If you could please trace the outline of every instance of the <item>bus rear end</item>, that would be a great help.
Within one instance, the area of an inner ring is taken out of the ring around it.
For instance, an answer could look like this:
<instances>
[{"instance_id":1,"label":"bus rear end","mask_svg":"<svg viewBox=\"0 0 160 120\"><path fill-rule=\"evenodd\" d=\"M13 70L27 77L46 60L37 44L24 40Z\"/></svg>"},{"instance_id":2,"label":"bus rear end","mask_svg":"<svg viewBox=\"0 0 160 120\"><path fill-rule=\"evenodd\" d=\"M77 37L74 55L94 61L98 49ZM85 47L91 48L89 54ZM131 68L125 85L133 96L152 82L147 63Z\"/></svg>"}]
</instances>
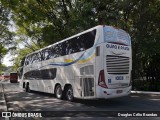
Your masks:
<instances>
[{"instance_id":1,"label":"bus rear end","mask_svg":"<svg viewBox=\"0 0 160 120\"><path fill-rule=\"evenodd\" d=\"M18 74L16 73L10 73L10 83L17 83L18 81Z\"/></svg>"},{"instance_id":2,"label":"bus rear end","mask_svg":"<svg viewBox=\"0 0 160 120\"><path fill-rule=\"evenodd\" d=\"M103 29L103 35L104 41L101 45L100 49L101 51L102 49L101 60L103 60L102 66L100 66L99 71L96 72L99 74L97 74L98 84L96 88L97 88L97 98L112 98L125 96L129 94L130 94L131 86L131 71L132 67L131 50L131 42L129 34L122 30L123 29L119 29L109 26L104 26Z\"/></svg>"}]
</instances>

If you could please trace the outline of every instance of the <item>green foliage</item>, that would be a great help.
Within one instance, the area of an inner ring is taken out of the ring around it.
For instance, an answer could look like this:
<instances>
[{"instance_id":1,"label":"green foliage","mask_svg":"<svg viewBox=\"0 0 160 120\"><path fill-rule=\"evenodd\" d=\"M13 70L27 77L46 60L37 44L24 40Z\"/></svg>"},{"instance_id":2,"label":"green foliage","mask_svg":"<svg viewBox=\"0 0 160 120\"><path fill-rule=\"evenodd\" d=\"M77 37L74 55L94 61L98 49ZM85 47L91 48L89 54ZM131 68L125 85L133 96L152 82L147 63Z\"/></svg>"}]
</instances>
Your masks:
<instances>
[{"instance_id":1,"label":"green foliage","mask_svg":"<svg viewBox=\"0 0 160 120\"><path fill-rule=\"evenodd\" d=\"M1 75L3 71L7 68L4 64L0 64L0 75Z\"/></svg>"},{"instance_id":2,"label":"green foliage","mask_svg":"<svg viewBox=\"0 0 160 120\"><path fill-rule=\"evenodd\" d=\"M4 7L1 3L0 1L0 66L1 64L1 60L3 57L7 52L6 45L8 49L12 48L14 43L12 40L14 34L10 31L9 32L9 27L11 27L10 25L9 16L10 18L10 13L9 9Z\"/></svg>"},{"instance_id":3,"label":"green foliage","mask_svg":"<svg viewBox=\"0 0 160 120\"><path fill-rule=\"evenodd\" d=\"M0 55L2 56L6 54L7 53L7 49L2 46L4 45L0 44L0 52L1 54Z\"/></svg>"},{"instance_id":4,"label":"green foliage","mask_svg":"<svg viewBox=\"0 0 160 120\"><path fill-rule=\"evenodd\" d=\"M155 91L160 92L160 81L158 81L153 84L152 83L152 82L141 80L135 80L133 84L134 84L134 89L132 90L145 91Z\"/></svg>"},{"instance_id":5,"label":"green foliage","mask_svg":"<svg viewBox=\"0 0 160 120\"><path fill-rule=\"evenodd\" d=\"M15 65L11 68L15 71L18 71L16 70L20 67L21 61L23 58L24 57L28 54L32 52L33 51L29 48L25 48L21 49L17 49L15 54L15 51L14 53L15 55L12 59L12 60L14 64Z\"/></svg>"}]
</instances>

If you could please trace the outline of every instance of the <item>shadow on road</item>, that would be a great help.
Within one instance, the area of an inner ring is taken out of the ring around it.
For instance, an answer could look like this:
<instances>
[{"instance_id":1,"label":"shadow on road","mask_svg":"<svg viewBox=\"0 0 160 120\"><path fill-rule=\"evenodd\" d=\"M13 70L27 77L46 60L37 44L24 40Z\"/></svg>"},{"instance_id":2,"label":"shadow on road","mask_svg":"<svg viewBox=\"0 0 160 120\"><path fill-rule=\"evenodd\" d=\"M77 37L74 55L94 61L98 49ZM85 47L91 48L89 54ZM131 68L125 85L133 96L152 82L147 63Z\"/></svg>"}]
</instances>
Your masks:
<instances>
[{"instance_id":1,"label":"shadow on road","mask_svg":"<svg viewBox=\"0 0 160 120\"><path fill-rule=\"evenodd\" d=\"M72 102L71 102L64 100L58 100L55 96L54 94L44 93L43 92L31 91L31 93L27 93L21 89L17 87L18 86L11 84L13 85L9 85L5 88L7 99L8 107L9 107L11 111L12 109L17 110L20 108L25 111L31 110L40 111L61 111L80 110L84 111L99 110L108 110L113 111L122 110L120 111L127 110L150 110L152 109L147 109L153 107L155 108L151 110L159 110L160 110L160 101L159 103L160 97L158 96L150 95L146 95L132 94L129 96L111 99L96 99L90 100L76 99Z\"/></svg>"}]
</instances>

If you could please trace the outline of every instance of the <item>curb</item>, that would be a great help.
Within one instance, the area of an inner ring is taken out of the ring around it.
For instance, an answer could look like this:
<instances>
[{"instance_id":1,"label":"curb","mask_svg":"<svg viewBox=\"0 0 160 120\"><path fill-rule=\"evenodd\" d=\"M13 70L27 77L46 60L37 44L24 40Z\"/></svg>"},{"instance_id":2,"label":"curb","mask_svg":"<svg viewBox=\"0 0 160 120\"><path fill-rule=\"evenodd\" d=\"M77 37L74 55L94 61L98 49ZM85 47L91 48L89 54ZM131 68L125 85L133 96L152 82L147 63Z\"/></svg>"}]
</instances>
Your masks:
<instances>
[{"instance_id":1,"label":"curb","mask_svg":"<svg viewBox=\"0 0 160 120\"><path fill-rule=\"evenodd\" d=\"M3 88L3 85L1 83L1 90L2 96L2 100L1 100L3 104L3 107L4 111L8 111L6 101Z\"/></svg>"},{"instance_id":2,"label":"curb","mask_svg":"<svg viewBox=\"0 0 160 120\"><path fill-rule=\"evenodd\" d=\"M131 93L146 94L151 94L160 95L160 92L156 92L144 91L131 91Z\"/></svg>"}]
</instances>

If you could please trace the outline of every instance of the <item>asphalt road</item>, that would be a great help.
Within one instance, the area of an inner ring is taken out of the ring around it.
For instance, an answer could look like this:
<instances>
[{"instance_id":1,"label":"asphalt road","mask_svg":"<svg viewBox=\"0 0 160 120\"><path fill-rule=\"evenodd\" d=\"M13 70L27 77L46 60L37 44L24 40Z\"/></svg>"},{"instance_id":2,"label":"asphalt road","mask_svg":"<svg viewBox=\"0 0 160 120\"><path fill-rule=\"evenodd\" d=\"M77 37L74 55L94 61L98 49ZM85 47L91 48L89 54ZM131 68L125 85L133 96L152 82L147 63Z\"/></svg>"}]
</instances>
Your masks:
<instances>
[{"instance_id":1,"label":"asphalt road","mask_svg":"<svg viewBox=\"0 0 160 120\"><path fill-rule=\"evenodd\" d=\"M56 113L58 115L53 117L54 118L49 118L48 119L63 119L63 120L78 119L101 119L124 120L140 120L138 119L145 120L159 120L160 118L160 117L111 117L103 116L106 112L109 114L115 114L113 115L120 113L120 114L125 113L131 113L131 114L135 113L140 116L141 116L141 113L147 113L158 112L159 115L160 113L160 95L147 94L131 94L130 96L112 99L104 100L83 100L77 99L73 102L66 101L64 100L60 100L56 99L54 95L38 92L32 91L31 93L27 93L21 89L17 83L10 83L6 82L4 83L3 84L3 88L5 93L5 97L7 105L8 111L40 111L38 112L45 111L52 111L51 113L52 115ZM48 118L45 118L32 118L38 120L44 120ZM93 111L93 113L89 112L86 111ZM71 111L75 111L73 113L69 112ZM65 116L66 112L68 114ZM57 111L61 111L60 113ZM28 118L24 118L26 119L28 120ZM75 117L70 117L73 116Z\"/></svg>"}]
</instances>

